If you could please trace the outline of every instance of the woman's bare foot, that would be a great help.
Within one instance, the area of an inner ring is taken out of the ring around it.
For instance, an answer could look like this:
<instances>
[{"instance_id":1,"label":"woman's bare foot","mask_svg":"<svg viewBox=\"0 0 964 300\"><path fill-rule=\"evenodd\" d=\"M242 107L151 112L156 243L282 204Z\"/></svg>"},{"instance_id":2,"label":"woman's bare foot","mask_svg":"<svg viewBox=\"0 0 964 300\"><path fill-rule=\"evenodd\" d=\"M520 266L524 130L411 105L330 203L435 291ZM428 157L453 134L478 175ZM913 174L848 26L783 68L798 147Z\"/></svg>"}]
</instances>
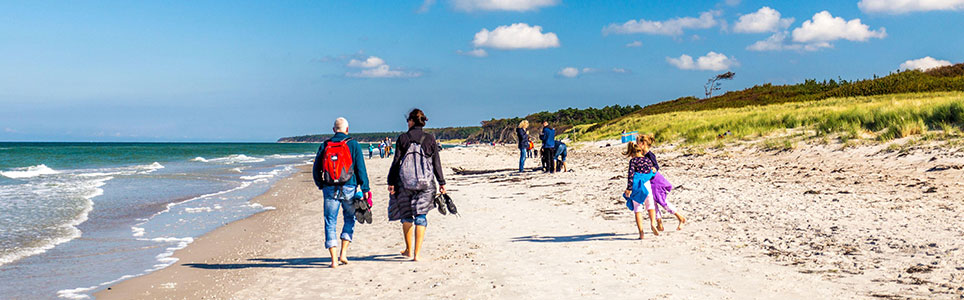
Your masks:
<instances>
[{"instance_id":1,"label":"woman's bare foot","mask_svg":"<svg viewBox=\"0 0 964 300\"><path fill-rule=\"evenodd\" d=\"M336 262L333 261L333 263L332 261L329 267L333 269L336 268L338 267L336 266L338 266Z\"/></svg>"},{"instance_id":2,"label":"woman's bare foot","mask_svg":"<svg viewBox=\"0 0 964 300\"><path fill-rule=\"evenodd\" d=\"M406 257L412 258L411 251L408 249L407 249L402 251L401 250L400 254Z\"/></svg>"},{"instance_id":3,"label":"woman's bare foot","mask_svg":"<svg viewBox=\"0 0 964 300\"><path fill-rule=\"evenodd\" d=\"M342 264L346 265L350 262L345 257L341 257L340 259L339 257L339 262Z\"/></svg>"},{"instance_id":4,"label":"woman's bare foot","mask_svg":"<svg viewBox=\"0 0 964 300\"><path fill-rule=\"evenodd\" d=\"M660 234L658 229L655 224L652 224L651 227L652 230L654 235L659 236Z\"/></svg>"},{"instance_id":5,"label":"woman's bare foot","mask_svg":"<svg viewBox=\"0 0 964 300\"><path fill-rule=\"evenodd\" d=\"M644 234L641 230L639 233L639 239L642 240L644 239Z\"/></svg>"},{"instance_id":6,"label":"woman's bare foot","mask_svg":"<svg viewBox=\"0 0 964 300\"><path fill-rule=\"evenodd\" d=\"M660 231L665 231L662 220L661 219L657 219L657 229Z\"/></svg>"},{"instance_id":7,"label":"woman's bare foot","mask_svg":"<svg viewBox=\"0 0 964 300\"><path fill-rule=\"evenodd\" d=\"M419 261L419 257L416 255L417 256L413 256L412 259L413 262L417 262Z\"/></svg>"},{"instance_id":8,"label":"woman's bare foot","mask_svg":"<svg viewBox=\"0 0 964 300\"><path fill-rule=\"evenodd\" d=\"M683 224L687 223L686 222L686 218L681 215L677 214L677 219L678 217L679 223L677 229L678 230L682 230Z\"/></svg>"}]
</instances>

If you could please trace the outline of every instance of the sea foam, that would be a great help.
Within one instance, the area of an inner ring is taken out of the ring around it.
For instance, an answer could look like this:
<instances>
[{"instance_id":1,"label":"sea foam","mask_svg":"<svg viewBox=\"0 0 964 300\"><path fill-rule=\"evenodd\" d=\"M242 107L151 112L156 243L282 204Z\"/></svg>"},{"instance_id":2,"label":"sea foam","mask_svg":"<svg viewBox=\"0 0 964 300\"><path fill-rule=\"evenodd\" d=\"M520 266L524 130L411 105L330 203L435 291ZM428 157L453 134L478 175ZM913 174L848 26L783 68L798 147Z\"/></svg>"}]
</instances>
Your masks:
<instances>
[{"instance_id":1,"label":"sea foam","mask_svg":"<svg viewBox=\"0 0 964 300\"><path fill-rule=\"evenodd\" d=\"M36 177L39 176L57 174L61 172L50 168L43 164L40 165L20 168L15 168L9 171L0 171L0 175L10 178L17 179Z\"/></svg>"}]
</instances>

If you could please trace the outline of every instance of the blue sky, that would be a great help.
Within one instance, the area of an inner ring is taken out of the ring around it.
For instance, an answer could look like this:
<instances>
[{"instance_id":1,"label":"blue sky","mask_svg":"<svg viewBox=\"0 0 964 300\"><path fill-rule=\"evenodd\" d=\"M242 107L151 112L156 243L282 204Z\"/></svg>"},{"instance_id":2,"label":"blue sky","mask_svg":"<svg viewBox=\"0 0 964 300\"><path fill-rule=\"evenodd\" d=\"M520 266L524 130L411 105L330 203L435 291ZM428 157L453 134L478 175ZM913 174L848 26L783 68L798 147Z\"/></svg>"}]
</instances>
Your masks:
<instances>
[{"instance_id":1,"label":"blue sky","mask_svg":"<svg viewBox=\"0 0 964 300\"><path fill-rule=\"evenodd\" d=\"M647 104L703 93L703 84L710 76L730 70L738 76L722 86L729 91L764 83L785 84L810 79L856 79L885 74L901 68L921 68L964 61L964 37L957 28L964 26L964 0L735 1L414 0L410 1L164 1L34 1L0 2L0 141L272 141L282 136L329 132L333 118L346 116L353 132L405 130L404 113L416 106L426 111L431 127L479 125L479 121L571 107Z\"/></svg>"}]
</instances>

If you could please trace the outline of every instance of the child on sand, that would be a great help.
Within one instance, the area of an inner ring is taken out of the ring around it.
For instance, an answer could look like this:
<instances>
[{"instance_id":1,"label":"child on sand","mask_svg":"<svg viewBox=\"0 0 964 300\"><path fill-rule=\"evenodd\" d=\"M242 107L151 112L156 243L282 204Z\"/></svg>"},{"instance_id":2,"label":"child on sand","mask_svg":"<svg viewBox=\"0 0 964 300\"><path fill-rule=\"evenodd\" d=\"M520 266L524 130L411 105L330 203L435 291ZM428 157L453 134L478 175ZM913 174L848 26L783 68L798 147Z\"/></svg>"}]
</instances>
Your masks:
<instances>
[{"instance_id":1,"label":"child on sand","mask_svg":"<svg viewBox=\"0 0 964 300\"><path fill-rule=\"evenodd\" d=\"M665 186L654 190L651 182L658 174L655 160L647 156L654 141L653 135L641 135L637 140L628 142L627 150L624 154L630 158L628 173L628 183L624 196L629 200L631 208L634 212L638 231L640 235L639 239L644 239L643 218L643 210L647 211L650 218L650 226L655 235L659 235L661 224L657 225L657 220L654 191L661 193L661 198L665 203L665 195L671 188L663 177L659 184L665 182ZM675 214L680 222L678 231L686 220L678 213L670 205L665 205L668 211Z\"/></svg>"}]
</instances>

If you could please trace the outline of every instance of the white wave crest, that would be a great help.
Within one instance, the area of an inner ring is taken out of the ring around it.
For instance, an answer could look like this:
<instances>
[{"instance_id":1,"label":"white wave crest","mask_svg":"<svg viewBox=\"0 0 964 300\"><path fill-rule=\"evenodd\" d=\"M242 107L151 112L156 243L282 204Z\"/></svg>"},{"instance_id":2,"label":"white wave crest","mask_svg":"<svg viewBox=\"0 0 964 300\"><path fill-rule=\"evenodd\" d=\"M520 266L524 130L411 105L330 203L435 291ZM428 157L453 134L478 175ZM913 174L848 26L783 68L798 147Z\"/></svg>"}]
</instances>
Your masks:
<instances>
[{"instance_id":1,"label":"white wave crest","mask_svg":"<svg viewBox=\"0 0 964 300\"><path fill-rule=\"evenodd\" d=\"M266 160L264 158L254 157L247 156L243 154L235 154L224 157L217 158L211 159L207 159L203 157L197 157L191 160L197 162L207 162L224 164L228 164L249 163L262 162Z\"/></svg>"},{"instance_id":2,"label":"white wave crest","mask_svg":"<svg viewBox=\"0 0 964 300\"><path fill-rule=\"evenodd\" d=\"M61 172L50 168L43 164L39 165L20 168L15 168L9 171L0 171L0 175L10 178L18 179L23 178L28 178L47 175L57 174Z\"/></svg>"}]
</instances>

